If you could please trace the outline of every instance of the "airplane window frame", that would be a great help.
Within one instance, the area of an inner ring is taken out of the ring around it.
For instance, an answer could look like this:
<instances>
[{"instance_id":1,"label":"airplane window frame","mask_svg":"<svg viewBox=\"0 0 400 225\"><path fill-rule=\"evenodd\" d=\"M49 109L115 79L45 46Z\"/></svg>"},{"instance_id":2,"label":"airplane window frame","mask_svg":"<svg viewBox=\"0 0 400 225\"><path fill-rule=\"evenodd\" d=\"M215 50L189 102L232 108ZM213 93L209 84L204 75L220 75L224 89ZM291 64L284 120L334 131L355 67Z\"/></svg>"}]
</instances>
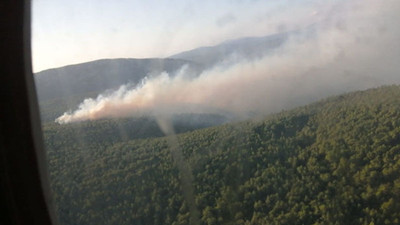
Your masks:
<instances>
[{"instance_id":1,"label":"airplane window frame","mask_svg":"<svg viewBox=\"0 0 400 225\"><path fill-rule=\"evenodd\" d=\"M0 121L0 179L0 208L2 212L0 218L0 224L19 224L46 225L57 224L51 202L49 181L47 174L46 161L40 122L39 111L33 77L31 62L31 0L5 0L0 2L0 50L2 65L0 69L1 74L0 79L2 86L0 93L0 109L1 114Z\"/></svg>"},{"instance_id":2,"label":"airplane window frame","mask_svg":"<svg viewBox=\"0 0 400 225\"><path fill-rule=\"evenodd\" d=\"M31 47L31 0L3 0L0 4L0 52L2 65L0 67L0 81L2 85L0 92L0 191L0 210L0 224L24 224L37 225L58 224L56 214L52 202L51 192L41 125L37 95L32 72Z\"/></svg>"}]
</instances>

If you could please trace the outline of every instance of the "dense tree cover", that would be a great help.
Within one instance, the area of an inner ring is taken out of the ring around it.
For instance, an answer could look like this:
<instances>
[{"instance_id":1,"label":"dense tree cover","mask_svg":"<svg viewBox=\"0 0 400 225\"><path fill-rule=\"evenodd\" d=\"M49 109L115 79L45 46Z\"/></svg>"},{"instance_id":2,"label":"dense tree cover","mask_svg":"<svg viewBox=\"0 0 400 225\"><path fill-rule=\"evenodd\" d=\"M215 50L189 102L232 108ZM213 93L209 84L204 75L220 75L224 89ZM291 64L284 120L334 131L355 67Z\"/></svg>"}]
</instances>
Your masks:
<instances>
[{"instance_id":1,"label":"dense tree cover","mask_svg":"<svg viewBox=\"0 0 400 225\"><path fill-rule=\"evenodd\" d=\"M160 137L164 135L163 133L157 124L156 119L152 117L140 117L138 118L106 119L97 120L96 122L88 121L61 125L57 123L45 123L44 128L43 126L45 136L49 149L62 149L71 145L90 146L94 143L108 146L118 142L122 142L134 139L156 137ZM180 114L172 117L172 123L176 133L181 133L202 128L213 126L225 123L229 120L227 117L215 114Z\"/></svg>"},{"instance_id":2,"label":"dense tree cover","mask_svg":"<svg viewBox=\"0 0 400 225\"><path fill-rule=\"evenodd\" d=\"M197 130L178 135L177 139L185 161L191 168L193 176L194 202L199 212L199 224L364 224L400 224L400 86L389 86L326 99L317 103L271 116L262 121L250 121ZM61 224L189 224L189 207L183 195L181 174L170 152L171 142L165 137L124 140L111 137L116 133L99 131L90 135L90 142L73 136L75 130L79 135L90 131L89 127L105 121L98 121L65 126L47 124L44 128L45 141L48 148L48 160L56 210ZM84 132L77 132L87 128Z\"/></svg>"}]
</instances>

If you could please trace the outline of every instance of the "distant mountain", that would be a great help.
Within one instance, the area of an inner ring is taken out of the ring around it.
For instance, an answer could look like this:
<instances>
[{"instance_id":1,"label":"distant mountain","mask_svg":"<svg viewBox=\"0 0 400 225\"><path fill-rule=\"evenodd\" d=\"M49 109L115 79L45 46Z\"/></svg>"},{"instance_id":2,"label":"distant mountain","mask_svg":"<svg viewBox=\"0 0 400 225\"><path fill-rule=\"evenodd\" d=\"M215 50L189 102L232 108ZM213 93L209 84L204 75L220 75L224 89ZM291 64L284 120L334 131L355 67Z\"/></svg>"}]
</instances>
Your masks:
<instances>
[{"instance_id":1,"label":"distant mountain","mask_svg":"<svg viewBox=\"0 0 400 225\"><path fill-rule=\"evenodd\" d=\"M185 65L187 65L196 70L200 68L200 66L192 62L186 60L174 59L167 59L151 58L149 59L105 59L73 65L43 71L35 74L35 79L39 100L44 101L52 99L82 95L93 92L100 93L108 89L116 88L123 84L132 83L137 83L146 76L157 75L164 71L169 73L173 73Z\"/></svg>"},{"instance_id":2,"label":"distant mountain","mask_svg":"<svg viewBox=\"0 0 400 225\"><path fill-rule=\"evenodd\" d=\"M317 24L312 24L300 29L283 32L270 35L258 37L246 37L237 39L229 40L213 46L201 47L169 56L168 58L187 60L201 64L206 68L209 68L221 63L226 64L234 63L238 60L253 60L258 59L273 53L281 47L288 41L289 37L296 36L300 38L306 38L306 39L314 37L316 33Z\"/></svg>"},{"instance_id":3,"label":"distant mountain","mask_svg":"<svg viewBox=\"0 0 400 225\"><path fill-rule=\"evenodd\" d=\"M289 36L300 31L293 31L291 32L282 33L261 37L249 37L233 40L226 41L215 46L202 47L174 55L164 59L159 58L137 59L104 59L47 70L36 73L34 76L41 110L41 116L43 121L52 121L66 111L73 109L86 98L91 97L93 98L107 90L115 89L126 83L137 84L146 76L155 76L164 71L172 75L185 65L188 65L188 76L195 76L201 73L205 69L210 68L220 63L231 63L238 59L245 58L249 60L257 59L272 53L286 42ZM308 27L305 33L311 33Z\"/></svg>"},{"instance_id":4,"label":"distant mountain","mask_svg":"<svg viewBox=\"0 0 400 225\"><path fill-rule=\"evenodd\" d=\"M176 59L164 59L152 58L148 59L105 59L57 68L51 69L36 73L34 76L41 112L42 121L52 121L66 111L74 108L87 97L95 97L99 94L110 89L116 89L120 86L127 83L136 84L140 82L144 77L157 75L164 71L172 75L179 70L182 66L187 65L189 70L196 74L203 68L200 65L186 60Z\"/></svg>"},{"instance_id":5,"label":"distant mountain","mask_svg":"<svg viewBox=\"0 0 400 225\"><path fill-rule=\"evenodd\" d=\"M123 84L130 83L137 83L146 76L157 75L164 71L172 74L184 65L188 65L190 70L196 75L206 68L212 67L216 64L238 58L244 58L250 60L256 59L272 53L286 42L291 35L298 34L313 34L314 26L310 26L304 29L281 33L260 37L248 37L226 41L214 46L201 47L173 55L164 59L160 58L134 59L125 58L117 59L103 59L89 62L50 69L36 73L35 78L39 99L41 102L53 99L84 95L91 93L100 93L108 89L116 88Z\"/></svg>"},{"instance_id":6,"label":"distant mountain","mask_svg":"<svg viewBox=\"0 0 400 225\"><path fill-rule=\"evenodd\" d=\"M77 96L100 93L108 89L116 88L123 84L130 83L139 83L145 76L157 75L164 71L172 74L184 65L188 65L194 73L198 73L204 69L212 66L234 56L243 57L249 59L253 59L264 56L280 46L288 39L288 32L262 37L250 37L227 41L215 46L206 47L202 47L174 55L164 59L159 58L137 59L104 59L42 71L35 74L35 80L37 88L39 100L42 102L59 98Z\"/></svg>"},{"instance_id":7,"label":"distant mountain","mask_svg":"<svg viewBox=\"0 0 400 225\"><path fill-rule=\"evenodd\" d=\"M211 67L217 64L236 57L248 59L250 60L260 58L270 53L274 50L280 47L289 38L289 33L281 33L272 35L260 37L249 37L232 40L230 40L214 46L202 47L180 53L173 55L167 58L190 60L201 64L205 67Z\"/></svg>"}]
</instances>

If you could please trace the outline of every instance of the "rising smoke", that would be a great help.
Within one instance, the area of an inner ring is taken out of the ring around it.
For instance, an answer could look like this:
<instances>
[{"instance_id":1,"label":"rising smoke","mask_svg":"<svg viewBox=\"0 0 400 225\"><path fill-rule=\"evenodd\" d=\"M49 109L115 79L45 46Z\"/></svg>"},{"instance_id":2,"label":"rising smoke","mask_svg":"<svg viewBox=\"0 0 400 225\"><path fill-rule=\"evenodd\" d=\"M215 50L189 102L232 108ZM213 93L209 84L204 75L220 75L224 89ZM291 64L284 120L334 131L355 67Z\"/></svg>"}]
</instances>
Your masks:
<instances>
[{"instance_id":1,"label":"rising smoke","mask_svg":"<svg viewBox=\"0 0 400 225\"><path fill-rule=\"evenodd\" d=\"M185 75L187 69L183 68L173 77L164 72L158 76L144 80L140 85L134 87L127 85L122 86L116 91L110 94L99 95L96 99L85 99L75 111L65 113L56 120L59 124L104 118L139 116L145 115L166 116L184 112L193 113L215 113L228 112L240 117L246 116L250 113L262 115L279 111L308 103L335 94L400 82L400 26L398 26L400 6L400 1L392 0L383 1L371 0L353 0L351 1L338 1L330 10L324 11L325 17L316 23L312 35L308 34L309 30L293 34L285 44L273 53L260 59L251 61L243 59L228 67L224 64L204 71L196 77ZM318 7L314 13L318 14Z\"/></svg>"}]
</instances>

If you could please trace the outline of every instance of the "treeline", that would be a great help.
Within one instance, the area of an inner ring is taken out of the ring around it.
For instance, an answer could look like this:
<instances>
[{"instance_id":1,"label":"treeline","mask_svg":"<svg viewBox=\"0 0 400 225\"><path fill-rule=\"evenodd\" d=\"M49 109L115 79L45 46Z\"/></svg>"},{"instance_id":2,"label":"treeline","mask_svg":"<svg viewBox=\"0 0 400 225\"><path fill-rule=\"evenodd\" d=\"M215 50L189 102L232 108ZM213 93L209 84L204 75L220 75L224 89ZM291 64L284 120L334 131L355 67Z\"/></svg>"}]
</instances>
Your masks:
<instances>
[{"instance_id":1,"label":"treeline","mask_svg":"<svg viewBox=\"0 0 400 225\"><path fill-rule=\"evenodd\" d=\"M185 161L191 168L193 176L194 202L199 213L197 223L202 224L305 224L400 224L400 86L389 86L327 99L314 104L271 116L263 121L237 123L197 130L178 135L177 139ZM100 130L87 141L84 137L81 141L73 135L92 131L88 128L82 132L82 127L100 124L105 122L97 121L66 126L48 124L44 127L45 141L48 148L48 158L51 181L57 213L61 224L189 224L190 215L188 204L183 196L181 175L170 153L171 142L165 138L137 138L129 141L112 139L118 131L104 133ZM57 132L64 134L57 137Z\"/></svg>"},{"instance_id":2,"label":"treeline","mask_svg":"<svg viewBox=\"0 0 400 225\"><path fill-rule=\"evenodd\" d=\"M155 118L150 116L144 117L132 118L108 119L102 119L94 121L87 121L76 123L65 124L61 125L57 123L44 123L43 129L46 143L47 143L49 149L55 149L69 147L72 145L78 145L84 148L84 146L91 146L95 143L100 144L104 146L108 146L119 142L123 142L135 139L151 138L164 136L164 134L159 127ZM217 125L223 124L229 121L228 117L216 114L193 114L187 113L175 115L171 118L173 127L176 133L181 133Z\"/></svg>"}]
</instances>

